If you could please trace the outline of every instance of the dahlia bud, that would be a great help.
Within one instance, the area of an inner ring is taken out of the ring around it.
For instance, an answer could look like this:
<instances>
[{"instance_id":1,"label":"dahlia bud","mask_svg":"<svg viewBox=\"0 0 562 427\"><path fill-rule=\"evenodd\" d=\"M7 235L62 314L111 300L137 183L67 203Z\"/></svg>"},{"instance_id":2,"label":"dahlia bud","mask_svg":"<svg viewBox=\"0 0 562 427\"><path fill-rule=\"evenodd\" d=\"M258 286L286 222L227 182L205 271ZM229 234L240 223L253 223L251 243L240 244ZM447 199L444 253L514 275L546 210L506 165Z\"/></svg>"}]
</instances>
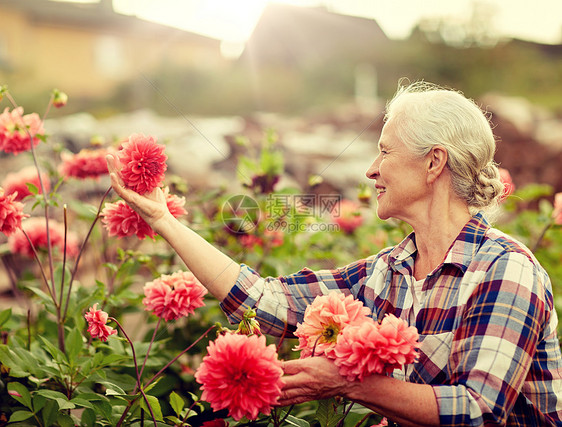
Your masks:
<instances>
[{"instance_id":1,"label":"dahlia bud","mask_svg":"<svg viewBox=\"0 0 562 427\"><path fill-rule=\"evenodd\" d=\"M57 89L54 89L52 94L53 100L53 104L56 108L60 108L65 106L68 100L68 97L66 93L62 92Z\"/></svg>"},{"instance_id":2,"label":"dahlia bud","mask_svg":"<svg viewBox=\"0 0 562 427\"><path fill-rule=\"evenodd\" d=\"M103 136L99 135L95 135L90 138L90 146L98 148L99 147L103 147L105 143L105 140Z\"/></svg>"},{"instance_id":3,"label":"dahlia bud","mask_svg":"<svg viewBox=\"0 0 562 427\"><path fill-rule=\"evenodd\" d=\"M369 205L371 200L372 195L372 191L371 187L367 186L367 185L363 183L359 186L358 199L362 204Z\"/></svg>"},{"instance_id":4,"label":"dahlia bud","mask_svg":"<svg viewBox=\"0 0 562 427\"><path fill-rule=\"evenodd\" d=\"M1 102L3 98L5 93L9 90L8 89L7 85L1 85L0 88L0 100Z\"/></svg>"},{"instance_id":5,"label":"dahlia bud","mask_svg":"<svg viewBox=\"0 0 562 427\"><path fill-rule=\"evenodd\" d=\"M318 175L310 175L308 179L308 185L311 187L315 187L320 184L324 181L322 176Z\"/></svg>"},{"instance_id":6,"label":"dahlia bud","mask_svg":"<svg viewBox=\"0 0 562 427\"><path fill-rule=\"evenodd\" d=\"M249 335L261 335L261 332L259 322L255 319L256 315L256 311L253 309L248 309L243 315L243 319L241 323L240 323L236 332L238 334L251 336Z\"/></svg>"}]
</instances>

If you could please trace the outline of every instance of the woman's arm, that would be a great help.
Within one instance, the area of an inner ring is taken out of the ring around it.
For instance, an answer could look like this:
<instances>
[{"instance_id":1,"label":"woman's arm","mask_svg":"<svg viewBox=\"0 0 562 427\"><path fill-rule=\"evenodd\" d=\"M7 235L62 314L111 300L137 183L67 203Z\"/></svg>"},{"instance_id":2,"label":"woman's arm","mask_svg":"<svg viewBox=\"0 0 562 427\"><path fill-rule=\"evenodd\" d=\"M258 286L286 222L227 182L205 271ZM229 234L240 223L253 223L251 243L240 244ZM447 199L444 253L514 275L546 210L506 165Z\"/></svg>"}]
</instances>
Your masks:
<instances>
[{"instance_id":1,"label":"woman's arm","mask_svg":"<svg viewBox=\"0 0 562 427\"><path fill-rule=\"evenodd\" d=\"M118 161L113 155L108 155L107 160L112 186L116 193L150 225L152 229L164 238L177 253L189 269L206 288L220 301L224 299L238 278L240 265L213 246L200 236L180 222L169 212L162 189L157 188L147 195L141 195L129 189L125 188L119 174Z\"/></svg>"},{"instance_id":2,"label":"woman's arm","mask_svg":"<svg viewBox=\"0 0 562 427\"><path fill-rule=\"evenodd\" d=\"M336 396L342 396L369 408L383 415L404 426L436 426L440 425L437 402L432 387L428 385L404 382L384 375L373 375L366 378L362 381L349 382L339 374L338 369L332 361L324 357L312 357L308 358L282 362L285 374L283 392L279 402L280 406L286 406L312 400L323 399Z\"/></svg>"}]
</instances>

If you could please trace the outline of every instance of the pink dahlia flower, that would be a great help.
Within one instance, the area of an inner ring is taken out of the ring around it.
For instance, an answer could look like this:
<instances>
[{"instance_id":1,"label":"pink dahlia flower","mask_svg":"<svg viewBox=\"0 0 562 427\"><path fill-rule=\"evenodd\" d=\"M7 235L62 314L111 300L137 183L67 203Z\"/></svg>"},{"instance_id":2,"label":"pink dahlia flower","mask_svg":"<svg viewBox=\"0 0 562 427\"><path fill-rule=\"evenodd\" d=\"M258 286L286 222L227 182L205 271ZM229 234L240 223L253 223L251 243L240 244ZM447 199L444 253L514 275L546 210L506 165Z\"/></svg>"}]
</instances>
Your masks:
<instances>
[{"instance_id":1,"label":"pink dahlia flower","mask_svg":"<svg viewBox=\"0 0 562 427\"><path fill-rule=\"evenodd\" d=\"M363 223L363 217L360 211L360 205L352 200L344 199L333 209L331 214L333 222L339 226L341 230L348 234L350 234Z\"/></svg>"},{"instance_id":2,"label":"pink dahlia flower","mask_svg":"<svg viewBox=\"0 0 562 427\"><path fill-rule=\"evenodd\" d=\"M88 328L87 330L93 338L98 338L102 341L107 341L108 337L112 335L117 334L117 330L113 329L112 327L107 325L108 318L108 314L106 312L97 309L97 303L92 307L90 307L89 311L84 316L88 324Z\"/></svg>"},{"instance_id":3,"label":"pink dahlia flower","mask_svg":"<svg viewBox=\"0 0 562 427\"><path fill-rule=\"evenodd\" d=\"M238 240L241 245L245 248L247 249L251 249L255 246L263 246L263 239L258 236L254 234L241 234Z\"/></svg>"},{"instance_id":4,"label":"pink dahlia flower","mask_svg":"<svg viewBox=\"0 0 562 427\"><path fill-rule=\"evenodd\" d=\"M554 219L555 224L562 225L562 192L560 192L555 194L554 201L554 209L552 215Z\"/></svg>"},{"instance_id":5,"label":"pink dahlia flower","mask_svg":"<svg viewBox=\"0 0 562 427\"><path fill-rule=\"evenodd\" d=\"M119 238L135 235L141 240L147 237L154 238L156 234L144 219L123 201L120 200L114 203L106 203L104 208L100 214L102 217L102 223L108 232L109 236L116 236Z\"/></svg>"},{"instance_id":6,"label":"pink dahlia flower","mask_svg":"<svg viewBox=\"0 0 562 427\"><path fill-rule=\"evenodd\" d=\"M44 134L43 126L40 117L35 113L23 115L23 107L17 107L10 112L8 107L0 116L0 149L7 153L12 153L16 155L20 153L31 149L30 138L33 142L34 147L40 142L38 135Z\"/></svg>"},{"instance_id":7,"label":"pink dahlia flower","mask_svg":"<svg viewBox=\"0 0 562 427\"><path fill-rule=\"evenodd\" d=\"M4 190L0 187L0 231L6 235L9 236L13 235L16 231L22 227L22 219L23 219L29 216L23 212L24 205L20 202L16 200L17 193L13 194L5 194Z\"/></svg>"},{"instance_id":8,"label":"pink dahlia flower","mask_svg":"<svg viewBox=\"0 0 562 427\"><path fill-rule=\"evenodd\" d=\"M272 407L277 401L281 393L283 371L274 344L266 345L265 336L228 334L218 336L214 342L210 342L207 348L207 354L195 374L195 379L201 386L202 394L201 399L210 403L214 411L227 408L230 415L237 421L244 417L253 420L257 418L259 413L269 415Z\"/></svg>"},{"instance_id":9,"label":"pink dahlia flower","mask_svg":"<svg viewBox=\"0 0 562 427\"><path fill-rule=\"evenodd\" d=\"M144 290L145 297L143 303L147 311L153 311L154 314L166 321L174 320L188 315L194 312L195 309L204 305L203 298L207 291L205 287L201 284L191 272L179 271L170 275L163 275L159 278L151 282L146 283Z\"/></svg>"},{"instance_id":10,"label":"pink dahlia flower","mask_svg":"<svg viewBox=\"0 0 562 427\"><path fill-rule=\"evenodd\" d=\"M298 322L295 334L299 339L299 344L294 350L301 351L300 357L304 358L312 355L324 355L331 357L341 331L348 326L359 325L369 320L370 310L352 296L336 292L332 292L326 295L319 296L306 308L302 324Z\"/></svg>"},{"instance_id":11,"label":"pink dahlia flower","mask_svg":"<svg viewBox=\"0 0 562 427\"><path fill-rule=\"evenodd\" d=\"M2 187L4 188L6 194L12 194L17 193L15 200L20 201L32 194L27 185L28 183L34 185L38 190L38 194L41 194L41 187L37 170L34 166L28 166L17 172L7 174L2 183ZM42 172L41 176L46 192L50 191L50 183L48 175Z\"/></svg>"},{"instance_id":12,"label":"pink dahlia flower","mask_svg":"<svg viewBox=\"0 0 562 427\"><path fill-rule=\"evenodd\" d=\"M500 178L500 179L504 186L504 189L502 194L500 197L500 202L503 201L515 191L515 186L509 171L507 169L503 168L499 168Z\"/></svg>"},{"instance_id":13,"label":"pink dahlia flower","mask_svg":"<svg viewBox=\"0 0 562 427\"><path fill-rule=\"evenodd\" d=\"M392 315L387 315L380 324L373 322L366 322L361 325L345 328L334 350L334 362L339 369L340 374L350 381L362 381L364 377L374 374L390 373L395 369L415 361L417 357L418 339L418 333L415 327L409 326L402 320Z\"/></svg>"},{"instance_id":14,"label":"pink dahlia flower","mask_svg":"<svg viewBox=\"0 0 562 427\"><path fill-rule=\"evenodd\" d=\"M123 166L121 173L125 186L141 194L149 193L155 188L160 186L164 178L167 167L166 163L167 157L164 153L165 146L156 143L156 138L139 134L134 134L129 137L128 141L123 144L119 154L120 161Z\"/></svg>"},{"instance_id":15,"label":"pink dahlia flower","mask_svg":"<svg viewBox=\"0 0 562 427\"><path fill-rule=\"evenodd\" d=\"M22 229L25 231L34 247L37 251L42 250L47 250L48 243L45 218L33 217L22 222ZM21 230L19 230L8 238L8 242L11 252L32 258L34 257L33 250L27 239ZM51 243L51 247L56 249L62 254L65 248L64 241L64 224L51 219L49 221L49 231ZM72 257L77 255L79 251L79 246L77 237L69 231L67 233L66 252L68 256Z\"/></svg>"},{"instance_id":16,"label":"pink dahlia flower","mask_svg":"<svg viewBox=\"0 0 562 427\"><path fill-rule=\"evenodd\" d=\"M103 226L107 229L109 236L116 236L119 238L135 235L140 239L144 239L147 237L154 239L156 233L145 220L122 200L112 203L106 203L101 213ZM170 212L175 218L188 213L183 206L186 203L184 198L169 194L166 188L165 193L167 206Z\"/></svg>"},{"instance_id":17,"label":"pink dahlia flower","mask_svg":"<svg viewBox=\"0 0 562 427\"><path fill-rule=\"evenodd\" d=\"M106 149L82 149L81 151L75 154L68 153L66 152L61 154L62 162L59 167L59 173L65 177L71 177L81 179L86 179L90 178L99 179L99 177L108 174L107 163L105 157L110 151Z\"/></svg>"},{"instance_id":18,"label":"pink dahlia flower","mask_svg":"<svg viewBox=\"0 0 562 427\"><path fill-rule=\"evenodd\" d=\"M169 194L169 187L164 187L164 193L166 200L166 202L168 209L173 216L177 218L177 217L182 216L188 214L184 206L186 202L185 198L173 194Z\"/></svg>"}]
</instances>

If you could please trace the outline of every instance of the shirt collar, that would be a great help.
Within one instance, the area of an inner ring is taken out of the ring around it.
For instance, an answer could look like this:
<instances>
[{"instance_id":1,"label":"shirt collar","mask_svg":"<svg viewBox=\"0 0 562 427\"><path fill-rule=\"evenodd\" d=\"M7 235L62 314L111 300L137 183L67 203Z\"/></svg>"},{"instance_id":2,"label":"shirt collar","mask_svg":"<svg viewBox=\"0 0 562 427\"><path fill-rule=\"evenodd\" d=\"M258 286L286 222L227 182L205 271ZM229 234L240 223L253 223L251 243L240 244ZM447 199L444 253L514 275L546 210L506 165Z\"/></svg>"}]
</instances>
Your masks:
<instances>
[{"instance_id":1,"label":"shirt collar","mask_svg":"<svg viewBox=\"0 0 562 427\"><path fill-rule=\"evenodd\" d=\"M452 264L457 266L464 271L468 268L483 240L490 226L480 211L470 219L465 225L449 249L443 261L443 264ZM417 250L415 242L415 233L412 232L399 244L389 253L389 263L397 273L402 269L408 270L411 275Z\"/></svg>"}]
</instances>

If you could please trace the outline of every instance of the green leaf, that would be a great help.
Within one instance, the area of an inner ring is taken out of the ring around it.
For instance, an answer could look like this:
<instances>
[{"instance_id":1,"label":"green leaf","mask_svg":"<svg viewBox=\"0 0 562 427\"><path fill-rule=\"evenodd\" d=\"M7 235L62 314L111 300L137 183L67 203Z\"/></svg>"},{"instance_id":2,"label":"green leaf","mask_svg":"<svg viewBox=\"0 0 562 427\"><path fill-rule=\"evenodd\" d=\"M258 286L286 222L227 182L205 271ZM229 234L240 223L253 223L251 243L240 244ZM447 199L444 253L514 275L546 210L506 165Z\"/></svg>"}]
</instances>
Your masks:
<instances>
[{"instance_id":1,"label":"green leaf","mask_svg":"<svg viewBox=\"0 0 562 427\"><path fill-rule=\"evenodd\" d=\"M290 415L285 419L285 423L295 426L300 427L310 427L310 424L305 420L296 417L291 415Z\"/></svg>"},{"instance_id":2,"label":"green leaf","mask_svg":"<svg viewBox=\"0 0 562 427\"><path fill-rule=\"evenodd\" d=\"M322 427L335 427L338 423L343 417L343 414L337 412L337 404L334 398L320 400L316 414L316 418Z\"/></svg>"},{"instance_id":3,"label":"green leaf","mask_svg":"<svg viewBox=\"0 0 562 427\"><path fill-rule=\"evenodd\" d=\"M52 298L46 293L40 289L33 286L30 286L27 288L41 298L42 301L48 306L52 306Z\"/></svg>"},{"instance_id":4,"label":"green leaf","mask_svg":"<svg viewBox=\"0 0 562 427\"><path fill-rule=\"evenodd\" d=\"M0 312L0 327L2 326L10 319L12 312L11 308L9 308Z\"/></svg>"},{"instance_id":5,"label":"green leaf","mask_svg":"<svg viewBox=\"0 0 562 427\"><path fill-rule=\"evenodd\" d=\"M0 362L4 365L10 368L10 376L15 377L28 377L32 375L38 377L44 372L39 367L38 362L34 355L22 348L18 347L14 347L12 351L7 345L0 345Z\"/></svg>"},{"instance_id":6,"label":"green leaf","mask_svg":"<svg viewBox=\"0 0 562 427\"><path fill-rule=\"evenodd\" d=\"M69 205L74 212L76 212L81 219L92 221L96 218L98 207L81 201L74 200L70 200Z\"/></svg>"},{"instance_id":7,"label":"green leaf","mask_svg":"<svg viewBox=\"0 0 562 427\"><path fill-rule=\"evenodd\" d=\"M84 341L83 342L83 337L80 331L76 327L70 331L67 337L66 342L66 348L68 360L71 366L74 366L77 357L82 350Z\"/></svg>"},{"instance_id":8,"label":"green leaf","mask_svg":"<svg viewBox=\"0 0 562 427\"><path fill-rule=\"evenodd\" d=\"M45 397L35 394L33 397L33 410L36 414L37 413L46 405L47 400Z\"/></svg>"},{"instance_id":9,"label":"green leaf","mask_svg":"<svg viewBox=\"0 0 562 427\"><path fill-rule=\"evenodd\" d=\"M115 364L129 359L129 356L118 354L110 354L106 356L103 359L102 365L106 366L109 365L113 365Z\"/></svg>"},{"instance_id":10,"label":"green leaf","mask_svg":"<svg viewBox=\"0 0 562 427\"><path fill-rule=\"evenodd\" d=\"M182 425L182 420L175 416L166 416L165 418L173 423L173 425Z\"/></svg>"},{"instance_id":11,"label":"green leaf","mask_svg":"<svg viewBox=\"0 0 562 427\"><path fill-rule=\"evenodd\" d=\"M180 416L183 409L185 405L183 398L173 391L170 395L170 404L172 408L178 417Z\"/></svg>"},{"instance_id":12,"label":"green leaf","mask_svg":"<svg viewBox=\"0 0 562 427\"><path fill-rule=\"evenodd\" d=\"M111 382L107 381L100 381L98 382L106 387L106 394L107 396L118 395L126 395L127 393L121 388L115 384Z\"/></svg>"},{"instance_id":13,"label":"green leaf","mask_svg":"<svg viewBox=\"0 0 562 427\"><path fill-rule=\"evenodd\" d=\"M104 401L108 402L108 399L104 396L100 394L95 393L91 392L93 393L82 393L78 395L73 399L70 401L74 401L75 399L79 399L89 401Z\"/></svg>"},{"instance_id":14,"label":"green leaf","mask_svg":"<svg viewBox=\"0 0 562 427\"><path fill-rule=\"evenodd\" d=\"M29 182L26 183L27 188L30 192L31 194L36 195L37 195L39 191L38 192L38 187L33 184Z\"/></svg>"},{"instance_id":15,"label":"green leaf","mask_svg":"<svg viewBox=\"0 0 562 427\"><path fill-rule=\"evenodd\" d=\"M157 378L154 381L144 388L143 389L145 393L153 389L160 381L163 377L161 376Z\"/></svg>"},{"instance_id":16,"label":"green leaf","mask_svg":"<svg viewBox=\"0 0 562 427\"><path fill-rule=\"evenodd\" d=\"M74 403L70 402L66 396L63 393L53 390L42 389L37 391L38 395L46 397L46 398L56 402L59 410L66 409L74 409L75 407Z\"/></svg>"},{"instance_id":17,"label":"green leaf","mask_svg":"<svg viewBox=\"0 0 562 427\"><path fill-rule=\"evenodd\" d=\"M57 402L53 400L50 400L46 402L45 406L41 412L43 420L43 425L50 426L54 424L56 420L58 413L58 409Z\"/></svg>"},{"instance_id":18,"label":"green leaf","mask_svg":"<svg viewBox=\"0 0 562 427\"><path fill-rule=\"evenodd\" d=\"M67 360L66 355L56 347L55 346L51 341L41 336L38 336L42 343L42 347L50 354L57 363L58 364L62 364L66 362Z\"/></svg>"},{"instance_id":19,"label":"green leaf","mask_svg":"<svg viewBox=\"0 0 562 427\"><path fill-rule=\"evenodd\" d=\"M107 401L94 401L93 404L94 405L96 409L96 413L101 415L107 420L111 422L112 420L112 408L111 404Z\"/></svg>"},{"instance_id":20,"label":"green leaf","mask_svg":"<svg viewBox=\"0 0 562 427\"><path fill-rule=\"evenodd\" d=\"M19 402L28 408L28 409L33 410L31 398L31 395L27 388L22 384L18 382L9 382L8 385L8 392L14 392L18 393L22 397L11 395L11 397Z\"/></svg>"},{"instance_id":21,"label":"green leaf","mask_svg":"<svg viewBox=\"0 0 562 427\"><path fill-rule=\"evenodd\" d=\"M94 411L95 410L85 409L82 414L81 420L82 424L87 426L88 427L94 427L96 423L96 415Z\"/></svg>"},{"instance_id":22,"label":"green leaf","mask_svg":"<svg viewBox=\"0 0 562 427\"><path fill-rule=\"evenodd\" d=\"M11 416L9 420L9 423L18 422L20 422L28 419L35 415L34 414L33 412L25 411L15 411Z\"/></svg>"},{"instance_id":23,"label":"green leaf","mask_svg":"<svg viewBox=\"0 0 562 427\"><path fill-rule=\"evenodd\" d=\"M87 408L94 410L94 407L92 403L82 398L77 397L70 400L70 402L71 402L77 406Z\"/></svg>"},{"instance_id":24,"label":"green leaf","mask_svg":"<svg viewBox=\"0 0 562 427\"><path fill-rule=\"evenodd\" d=\"M146 395L149 404L152 409L152 411L154 415L156 421L163 421L163 417L160 405L158 399L154 396L150 395ZM146 403L146 401L143 396L140 398L141 402L141 408L145 410L150 415L150 411Z\"/></svg>"},{"instance_id":25,"label":"green leaf","mask_svg":"<svg viewBox=\"0 0 562 427\"><path fill-rule=\"evenodd\" d=\"M73 420L68 414L60 413L59 412L57 419L58 425L62 427L74 427L75 425L74 421Z\"/></svg>"}]
</instances>

